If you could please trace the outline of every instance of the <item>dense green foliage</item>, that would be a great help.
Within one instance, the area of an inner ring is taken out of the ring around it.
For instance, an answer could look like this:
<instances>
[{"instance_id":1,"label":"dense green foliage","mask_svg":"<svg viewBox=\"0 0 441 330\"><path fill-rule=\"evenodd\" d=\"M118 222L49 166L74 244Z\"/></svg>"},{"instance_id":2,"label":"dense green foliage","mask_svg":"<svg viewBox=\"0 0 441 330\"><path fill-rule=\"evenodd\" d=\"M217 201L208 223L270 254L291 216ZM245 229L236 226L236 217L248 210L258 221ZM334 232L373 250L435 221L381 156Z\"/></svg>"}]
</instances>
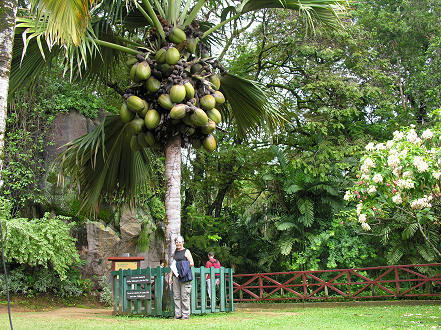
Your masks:
<instances>
[{"instance_id":1,"label":"dense green foliage","mask_svg":"<svg viewBox=\"0 0 441 330\"><path fill-rule=\"evenodd\" d=\"M439 63L436 59L439 53L439 21L436 14L441 8L439 4L432 1L421 2L415 7L412 2L363 1L359 2L352 13L355 23L347 25L344 31L325 33L319 29L314 37L303 35L302 22L288 12L268 11L253 20L260 24L249 33L234 36L224 58L230 59L230 70L247 77L257 79L266 86L272 97L284 109L285 117L289 119L284 130L271 139L261 135L256 141L234 140L220 159L212 158L204 162L205 156L196 155L190 166L195 179L205 178L200 187L193 178L185 189L184 207L188 207L190 198L193 205L192 210L206 211L198 231L193 224L183 228L191 247L204 259L206 249L214 249L219 257L234 266L239 272L367 266L398 262L398 255L403 262L415 263L433 260L433 254L426 253L424 258L417 250L418 243L413 239L407 240L402 237L403 227L398 223L412 223L405 214L400 220L390 222L386 228L367 233L349 220L353 211L343 206L344 190L356 181L356 167L367 143L371 141L386 142L399 127L414 124L430 127L435 122L427 114L439 105ZM231 162L231 156L245 143L252 152L245 158L238 158ZM439 249L439 231L426 228ZM271 156L269 144L278 146L277 153ZM223 205L214 215L212 205ZM378 11L383 19L378 21ZM251 159L261 161L257 165ZM428 249L420 249L422 254Z\"/></svg>"},{"instance_id":2,"label":"dense green foliage","mask_svg":"<svg viewBox=\"0 0 441 330\"><path fill-rule=\"evenodd\" d=\"M414 263L420 260L430 263L435 261L441 254L437 247L440 245L441 233L439 221L440 197L441 157L441 135L440 126L436 125L433 129L427 129L422 132L417 132L413 127L394 132L394 138L384 143L375 144L370 142L366 147L366 154L361 160L361 166L357 174L358 182L345 194L345 199L356 203L356 210L355 221L360 223L363 228L368 231L372 229L380 236L384 244L388 247L387 255L389 263Z\"/></svg>"},{"instance_id":3,"label":"dense green foliage","mask_svg":"<svg viewBox=\"0 0 441 330\"><path fill-rule=\"evenodd\" d=\"M79 256L76 250L74 240L70 235L70 226L66 222L70 219L60 216L52 218L47 212L42 219L30 219L17 218L4 220L5 233L4 237L5 243L5 259L10 262L32 266L42 266L46 268L49 266L55 270L61 280L66 279L68 270L72 267L78 265L80 261Z\"/></svg>"},{"instance_id":4,"label":"dense green foliage","mask_svg":"<svg viewBox=\"0 0 441 330\"><path fill-rule=\"evenodd\" d=\"M390 211L367 233L353 220L356 209L343 203L345 191L357 182L357 169L368 142L383 143L393 138L393 131L413 124L421 131L436 126L439 119L428 115L441 105L440 19L441 5L435 1L358 1L344 30L330 33L318 28L315 35L305 34L304 23L289 11L269 10L228 23L222 32L213 35L227 45L223 50L212 48L212 52L220 52L230 71L242 77L258 80L287 120L284 127L270 137L264 129L246 139L240 136L234 123L227 117L216 136L219 148L212 154L188 149L183 152L182 181L182 231L197 266L205 264L207 252L212 250L224 266L234 266L236 273L373 266L389 263L417 263L438 260L419 231L417 219L422 221L423 229L436 249L441 250L440 216L436 209L417 218L397 208ZM43 161L44 147L52 142L48 132L56 115L75 110L94 119L100 109L111 111L115 94L107 94L98 88L69 82L55 75L40 78L31 93L20 92L9 108L2 195L13 201L11 215L29 214L30 205L37 204L40 211L53 211L58 215L73 216L74 222L83 223L87 216L79 213L80 202L74 192L64 192L61 199L56 177ZM142 225L138 248L142 251L148 248L152 235L164 236L165 199L164 159L152 156L152 172L136 199L144 208L136 211ZM44 243L14 242L15 264L11 269L13 282L21 277L26 284L22 292L44 291L45 285L28 278L29 272L50 272L40 265L53 267L51 275L40 274L38 278L51 278L46 286L55 292L59 278L53 270L63 273L70 264L53 266L46 257L37 254L40 248L52 251L46 238ZM118 229L122 208L120 199L104 200L98 218ZM39 221L10 220L15 229L7 235L18 235L18 229L34 231L45 223L55 232L55 220ZM19 253L19 244L29 244L28 256ZM113 87L120 90L127 82L122 78ZM209 10L215 12L219 3L212 1ZM127 77L122 71L112 73L113 77ZM220 19L221 12L211 13ZM103 299L109 294L103 288ZM56 222L64 229L65 223ZM433 182L425 180L426 187Z\"/></svg>"},{"instance_id":5,"label":"dense green foliage","mask_svg":"<svg viewBox=\"0 0 441 330\"><path fill-rule=\"evenodd\" d=\"M60 72L56 71L41 76L34 84L32 90L19 92L15 96L8 109L7 120L5 154L5 164L2 173L4 184L1 188L0 193L14 203L13 217L26 206L41 202L43 210L51 211L46 202L47 195L40 189L45 186L44 180L49 166L45 152L45 147L53 144L54 132L50 130L56 116L72 111L76 111L88 118L97 119L99 111L114 111L112 94L104 99L98 95L103 94L84 84L78 83L72 84L68 79L60 77ZM71 212L67 215L75 216L75 212Z\"/></svg>"},{"instance_id":6,"label":"dense green foliage","mask_svg":"<svg viewBox=\"0 0 441 330\"><path fill-rule=\"evenodd\" d=\"M11 266L8 270L8 285L10 293L24 295L31 297L37 294L48 293L63 297L77 297L81 295L90 293L92 283L90 279L83 279L79 270L74 268L69 270L69 276L62 281L56 272L50 269L42 267L31 267L23 265L15 268ZM4 280L4 276L3 273L0 277L0 295L6 295L6 284Z\"/></svg>"},{"instance_id":7,"label":"dense green foliage","mask_svg":"<svg viewBox=\"0 0 441 330\"><path fill-rule=\"evenodd\" d=\"M2 222L5 259L8 266L8 286L11 293L33 296L38 293L52 293L63 297L78 296L91 290L91 279L83 279L80 270L81 261L75 246L75 241L69 233L73 223L68 224L69 218L58 216L52 218L46 213L42 219L28 219L20 218L8 219L12 205L7 199L1 198L1 205L3 205L0 216ZM3 273L0 277L0 294L5 295L7 290Z\"/></svg>"}]
</instances>

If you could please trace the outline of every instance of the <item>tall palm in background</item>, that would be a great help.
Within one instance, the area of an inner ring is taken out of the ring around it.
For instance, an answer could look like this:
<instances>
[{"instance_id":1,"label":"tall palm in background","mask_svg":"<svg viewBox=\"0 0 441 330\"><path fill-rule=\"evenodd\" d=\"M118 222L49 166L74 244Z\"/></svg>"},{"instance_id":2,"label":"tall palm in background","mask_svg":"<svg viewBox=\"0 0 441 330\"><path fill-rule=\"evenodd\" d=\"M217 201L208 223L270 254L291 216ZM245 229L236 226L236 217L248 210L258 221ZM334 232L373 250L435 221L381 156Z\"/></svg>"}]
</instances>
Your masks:
<instances>
[{"instance_id":1,"label":"tall palm in background","mask_svg":"<svg viewBox=\"0 0 441 330\"><path fill-rule=\"evenodd\" d=\"M2 170L3 164L3 156L5 132L6 127L7 101L11 57L12 55L13 39L15 23L17 7L17 1L3 1L0 2L2 10L0 13L0 20L2 24L0 28L0 40L2 40L0 47L0 55L1 53L0 62L0 171Z\"/></svg>"},{"instance_id":2,"label":"tall palm in background","mask_svg":"<svg viewBox=\"0 0 441 330\"><path fill-rule=\"evenodd\" d=\"M227 101L215 103L220 109L224 120L233 121L239 135L244 136L264 127L270 130L280 124L282 116L269 103L265 94L256 83L227 73L220 63L210 55L210 44L217 44L212 36L228 23L250 12L266 8L284 8L296 10L305 18L308 27L313 29L315 19L332 28L340 25L340 17L344 12L345 0L307 0L303 1L281 0L244 0L234 6L239 1L231 1L222 14L218 25L200 19L198 15L209 0L99 0L31 0L32 6L29 17L19 17L17 21L10 84L12 93L25 84L53 58L63 56L65 70L73 77L82 77L108 81L112 68L121 63L120 57L129 54L136 57L129 60L132 65L150 65L151 71L160 82L159 90L148 90L147 83L131 75L134 82L123 94L125 99L123 107L130 107L129 97L134 96L150 101L148 105L117 116L108 116L93 132L71 142L66 151L59 156L62 176L70 176L79 186L84 208L96 211L104 197L115 197L124 202L133 204L140 189L148 183L149 159L154 155L147 146L154 146L155 152L165 152L166 176L166 260L170 260L174 247L174 238L180 234L181 218L180 180L181 146L194 141L196 135L202 141L207 138L204 124L196 124L200 118L186 125L177 123L185 120L181 116L174 118L166 110L159 111L159 122L153 127L136 126L143 118L147 124L146 110L158 109L161 104L156 98L167 93L171 95L171 88L175 85L189 83L197 90L186 94L185 112L188 116L203 106L202 97L206 95L214 95L218 88ZM178 49L179 62L163 62L160 54L172 48ZM146 145L143 141L145 136L151 136ZM215 143L207 146L210 151L215 148ZM220 81L210 79L220 74ZM195 64L203 68L193 70ZM171 64L165 69L162 64Z\"/></svg>"}]
</instances>

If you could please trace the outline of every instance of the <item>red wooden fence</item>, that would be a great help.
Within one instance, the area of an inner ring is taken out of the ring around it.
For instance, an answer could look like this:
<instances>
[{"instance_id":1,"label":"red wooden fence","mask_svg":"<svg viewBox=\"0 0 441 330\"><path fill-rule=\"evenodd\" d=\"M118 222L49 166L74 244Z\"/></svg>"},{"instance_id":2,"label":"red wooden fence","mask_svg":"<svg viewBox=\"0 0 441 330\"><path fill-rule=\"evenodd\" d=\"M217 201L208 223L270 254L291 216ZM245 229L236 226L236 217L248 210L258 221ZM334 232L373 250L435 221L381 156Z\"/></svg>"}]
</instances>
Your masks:
<instances>
[{"instance_id":1,"label":"red wooden fence","mask_svg":"<svg viewBox=\"0 0 441 330\"><path fill-rule=\"evenodd\" d=\"M441 297L441 263L434 264L400 265L347 269L304 271L251 274L238 274L233 276L234 294L234 301L238 302L251 301L304 300L321 300L346 298L351 299L396 297L394 298L415 297Z\"/></svg>"}]
</instances>

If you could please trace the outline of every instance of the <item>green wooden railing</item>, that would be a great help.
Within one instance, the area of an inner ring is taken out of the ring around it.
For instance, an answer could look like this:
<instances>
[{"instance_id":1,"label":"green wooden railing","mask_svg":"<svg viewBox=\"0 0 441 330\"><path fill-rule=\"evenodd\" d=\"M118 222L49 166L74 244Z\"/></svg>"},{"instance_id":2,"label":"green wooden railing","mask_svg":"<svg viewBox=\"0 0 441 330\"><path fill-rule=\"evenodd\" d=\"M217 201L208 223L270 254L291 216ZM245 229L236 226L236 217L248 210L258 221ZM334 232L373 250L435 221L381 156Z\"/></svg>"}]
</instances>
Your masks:
<instances>
[{"instance_id":1,"label":"green wooden railing","mask_svg":"<svg viewBox=\"0 0 441 330\"><path fill-rule=\"evenodd\" d=\"M170 267L163 268L159 267L153 268L148 268L150 267L136 270L126 270L112 271L112 283L114 314L120 314L158 316L166 317L174 315L174 308L172 287L167 284L170 270ZM192 267L193 277L191 299L191 314L201 314L221 312L230 312L234 310L233 298L233 270L231 269L222 267L218 269L201 267L197 268ZM206 276L210 274L211 288L211 295L212 299L209 299L206 286ZM219 274L219 286L216 286L216 274Z\"/></svg>"},{"instance_id":2,"label":"green wooden railing","mask_svg":"<svg viewBox=\"0 0 441 330\"><path fill-rule=\"evenodd\" d=\"M221 267L217 269L201 267L202 268L192 268L193 275L191 299L191 314L203 314L221 312L229 312L234 311L233 294L233 269ZM211 302L208 296L206 285L206 275L210 275L211 286ZM216 286L216 274L220 274L219 286Z\"/></svg>"}]
</instances>

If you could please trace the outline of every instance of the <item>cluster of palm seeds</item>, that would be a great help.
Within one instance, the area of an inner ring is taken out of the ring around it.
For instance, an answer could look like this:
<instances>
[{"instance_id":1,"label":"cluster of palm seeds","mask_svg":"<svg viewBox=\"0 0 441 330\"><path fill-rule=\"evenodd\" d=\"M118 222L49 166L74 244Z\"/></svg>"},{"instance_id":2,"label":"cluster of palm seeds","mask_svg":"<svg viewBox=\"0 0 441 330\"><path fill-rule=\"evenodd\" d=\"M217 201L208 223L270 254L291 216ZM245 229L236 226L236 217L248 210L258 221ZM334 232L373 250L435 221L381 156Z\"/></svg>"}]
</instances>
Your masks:
<instances>
[{"instance_id":1,"label":"cluster of palm seeds","mask_svg":"<svg viewBox=\"0 0 441 330\"><path fill-rule=\"evenodd\" d=\"M216 140L212 134L222 119L221 114L217 108L225 103L225 96L219 91L220 85L220 79L217 72L222 73L223 69L216 59L207 57L207 46L198 41L202 35L198 28L197 24L191 24L184 31L178 27L164 26L168 41L162 44L156 52L147 52L128 59L127 63L130 68L130 78L133 83L124 95L125 100L120 109L121 120L125 123L129 123L131 137L130 146L134 152L146 147L163 148L170 137L180 134L182 138L182 145L186 147L190 142L195 149L203 146L206 151L211 152L216 149Z\"/></svg>"}]
</instances>

